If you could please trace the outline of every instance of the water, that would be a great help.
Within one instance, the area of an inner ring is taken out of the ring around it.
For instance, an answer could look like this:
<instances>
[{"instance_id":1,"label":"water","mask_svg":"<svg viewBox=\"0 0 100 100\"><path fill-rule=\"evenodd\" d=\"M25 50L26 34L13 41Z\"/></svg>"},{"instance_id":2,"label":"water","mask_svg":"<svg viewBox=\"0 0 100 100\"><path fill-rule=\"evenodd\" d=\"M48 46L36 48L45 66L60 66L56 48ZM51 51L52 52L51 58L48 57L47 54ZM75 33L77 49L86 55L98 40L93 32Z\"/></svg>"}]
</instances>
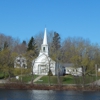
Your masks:
<instances>
[{"instance_id":1,"label":"water","mask_svg":"<svg viewBox=\"0 0 100 100\"><path fill-rule=\"evenodd\" d=\"M41 90L8 90L0 89L0 100L100 100L100 92L86 92L70 91L55 91L49 90L51 91Z\"/></svg>"}]
</instances>

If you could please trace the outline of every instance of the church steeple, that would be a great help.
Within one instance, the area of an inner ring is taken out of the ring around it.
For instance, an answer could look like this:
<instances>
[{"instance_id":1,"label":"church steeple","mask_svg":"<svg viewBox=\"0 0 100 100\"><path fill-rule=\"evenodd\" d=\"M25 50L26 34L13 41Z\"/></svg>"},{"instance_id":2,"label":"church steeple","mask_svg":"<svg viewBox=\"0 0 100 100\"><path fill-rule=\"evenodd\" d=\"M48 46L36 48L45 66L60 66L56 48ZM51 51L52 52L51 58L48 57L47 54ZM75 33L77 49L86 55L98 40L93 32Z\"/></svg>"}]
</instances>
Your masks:
<instances>
[{"instance_id":1,"label":"church steeple","mask_svg":"<svg viewBox=\"0 0 100 100\"><path fill-rule=\"evenodd\" d=\"M38 55L45 54L48 56L48 47L47 40L47 36L46 27L44 33L43 44L41 46L40 54Z\"/></svg>"},{"instance_id":2,"label":"church steeple","mask_svg":"<svg viewBox=\"0 0 100 100\"><path fill-rule=\"evenodd\" d=\"M45 29L44 34L43 45L47 45L47 39L46 28Z\"/></svg>"}]
</instances>

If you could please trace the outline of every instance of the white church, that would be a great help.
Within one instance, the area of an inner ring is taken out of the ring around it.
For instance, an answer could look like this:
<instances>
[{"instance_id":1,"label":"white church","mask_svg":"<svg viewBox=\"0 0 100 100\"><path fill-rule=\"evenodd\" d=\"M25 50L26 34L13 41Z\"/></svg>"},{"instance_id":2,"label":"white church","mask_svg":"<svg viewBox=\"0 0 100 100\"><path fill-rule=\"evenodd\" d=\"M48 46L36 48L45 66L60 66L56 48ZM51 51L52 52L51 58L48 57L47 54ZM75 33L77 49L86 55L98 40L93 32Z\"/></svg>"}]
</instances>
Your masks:
<instances>
[{"instance_id":1,"label":"white church","mask_svg":"<svg viewBox=\"0 0 100 100\"><path fill-rule=\"evenodd\" d=\"M36 59L32 61L33 70L33 74L38 75L48 75L49 70L51 70L51 71L53 75L57 75L58 71L57 73L58 69L60 72L59 71L60 75L64 73L63 71L63 67L59 67L59 70L57 65L56 67L56 62L54 61L50 58L48 53L49 53L48 49L47 36L46 27L44 33L43 44L41 45L41 49L39 55Z\"/></svg>"}]
</instances>

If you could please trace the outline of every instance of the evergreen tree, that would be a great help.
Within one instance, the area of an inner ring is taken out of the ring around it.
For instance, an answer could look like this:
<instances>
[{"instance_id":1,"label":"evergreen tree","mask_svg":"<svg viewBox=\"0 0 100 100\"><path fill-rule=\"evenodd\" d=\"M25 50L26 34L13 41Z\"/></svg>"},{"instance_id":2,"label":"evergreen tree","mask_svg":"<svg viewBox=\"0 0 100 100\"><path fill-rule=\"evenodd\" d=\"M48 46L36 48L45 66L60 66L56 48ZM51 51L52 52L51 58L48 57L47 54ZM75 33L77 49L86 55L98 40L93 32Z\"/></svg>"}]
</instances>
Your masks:
<instances>
[{"instance_id":1,"label":"evergreen tree","mask_svg":"<svg viewBox=\"0 0 100 100\"><path fill-rule=\"evenodd\" d=\"M32 51L35 53L32 55L37 55L38 53L38 51L37 46L33 37L31 37L30 42L29 40L27 51L33 50Z\"/></svg>"},{"instance_id":2,"label":"evergreen tree","mask_svg":"<svg viewBox=\"0 0 100 100\"><path fill-rule=\"evenodd\" d=\"M60 35L56 32L54 32L53 42L52 43L52 47L55 51L59 50L61 46L60 39Z\"/></svg>"},{"instance_id":3,"label":"evergreen tree","mask_svg":"<svg viewBox=\"0 0 100 100\"><path fill-rule=\"evenodd\" d=\"M56 61L57 59L61 59L60 58L61 51L60 53L61 44L60 39L61 39L59 34L56 32L54 32L54 35L52 41L51 46L49 50L50 50L50 55L52 58L52 59Z\"/></svg>"},{"instance_id":4,"label":"evergreen tree","mask_svg":"<svg viewBox=\"0 0 100 100\"><path fill-rule=\"evenodd\" d=\"M56 32L54 32L54 35L52 43L52 48L51 57L56 61L57 73L57 79L59 86L60 84L60 76L59 72L60 74L59 68L59 64L60 60L59 62L60 58L61 60L60 56L61 58L60 54L61 54L60 50L61 44L60 39L60 35Z\"/></svg>"}]
</instances>

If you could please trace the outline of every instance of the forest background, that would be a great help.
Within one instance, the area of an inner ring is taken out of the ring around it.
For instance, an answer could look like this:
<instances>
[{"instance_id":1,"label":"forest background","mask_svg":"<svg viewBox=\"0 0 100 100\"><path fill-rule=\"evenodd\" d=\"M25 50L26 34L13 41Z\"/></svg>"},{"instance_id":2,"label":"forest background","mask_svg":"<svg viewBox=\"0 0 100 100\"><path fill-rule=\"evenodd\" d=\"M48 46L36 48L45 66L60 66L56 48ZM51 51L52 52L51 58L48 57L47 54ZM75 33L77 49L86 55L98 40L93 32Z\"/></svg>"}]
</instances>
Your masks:
<instances>
[{"instance_id":1,"label":"forest background","mask_svg":"<svg viewBox=\"0 0 100 100\"><path fill-rule=\"evenodd\" d=\"M80 67L84 67L87 73L94 73L95 64L96 66L97 64L99 68L100 64L100 48L99 44L95 44L91 43L89 39L85 39L81 37L66 37L65 35L66 39L65 40L61 40L60 34L56 32L50 31L52 32L48 32L48 39L49 51L49 55L53 60L58 61L58 62L63 64L68 63L73 63L75 68ZM20 73L19 71L14 69L14 62L16 58L17 57L21 55L21 56L25 57L27 61L28 69L27 71L23 71L23 73L27 73L31 72L32 64L32 60L33 60L38 56L41 46L41 45L43 41L43 31L35 36L30 37L30 40L28 41L24 40L21 42L20 43L20 39L11 37L12 36L7 36L4 34L0 34L0 71L6 74L6 72L9 76L10 77L14 75L18 75Z\"/></svg>"}]
</instances>

